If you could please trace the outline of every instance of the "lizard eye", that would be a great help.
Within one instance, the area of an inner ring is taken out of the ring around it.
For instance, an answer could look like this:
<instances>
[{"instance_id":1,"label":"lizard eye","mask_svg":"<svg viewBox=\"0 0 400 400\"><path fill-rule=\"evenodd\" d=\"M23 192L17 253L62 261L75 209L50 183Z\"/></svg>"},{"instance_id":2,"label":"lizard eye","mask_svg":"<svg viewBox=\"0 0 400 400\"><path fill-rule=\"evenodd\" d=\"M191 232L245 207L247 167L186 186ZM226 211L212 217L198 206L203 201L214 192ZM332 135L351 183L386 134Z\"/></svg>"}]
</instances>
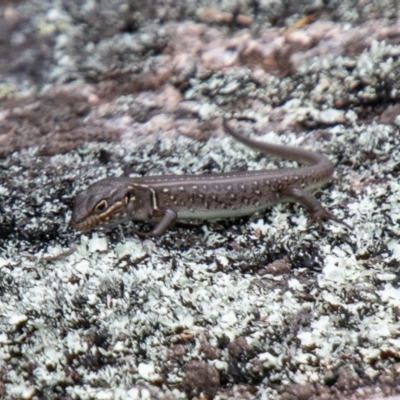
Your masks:
<instances>
[{"instance_id":1,"label":"lizard eye","mask_svg":"<svg viewBox=\"0 0 400 400\"><path fill-rule=\"evenodd\" d=\"M126 206L130 201L131 201L135 200L135 196L134 198L133 193L134 192L130 191L126 193L124 197L124 202Z\"/></svg>"},{"instance_id":2,"label":"lizard eye","mask_svg":"<svg viewBox=\"0 0 400 400\"><path fill-rule=\"evenodd\" d=\"M101 200L95 207L95 211L100 212L104 211L107 207L107 201L105 200Z\"/></svg>"}]
</instances>

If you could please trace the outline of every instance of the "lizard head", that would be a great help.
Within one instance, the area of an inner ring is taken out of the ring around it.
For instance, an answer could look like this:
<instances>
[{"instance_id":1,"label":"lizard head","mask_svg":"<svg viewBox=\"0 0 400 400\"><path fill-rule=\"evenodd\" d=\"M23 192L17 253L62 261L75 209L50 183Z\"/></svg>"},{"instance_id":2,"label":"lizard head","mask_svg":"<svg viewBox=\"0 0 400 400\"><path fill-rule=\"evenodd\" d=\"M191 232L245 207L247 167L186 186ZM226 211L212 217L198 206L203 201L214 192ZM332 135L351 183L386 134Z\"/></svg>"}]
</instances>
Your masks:
<instances>
[{"instance_id":1,"label":"lizard head","mask_svg":"<svg viewBox=\"0 0 400 400\"><path fill-rule=\"evenodd\" d=\"M74 202L72 214L69 224L75 229L83 231L89 230L96 227L103 227L110 228L120 223L130 221L135 211L135 201L136 199L134 187L127 184L125 179L115 178L107 178L96 182L85 189L77 193Z\"/></svg>"}]
</instances>

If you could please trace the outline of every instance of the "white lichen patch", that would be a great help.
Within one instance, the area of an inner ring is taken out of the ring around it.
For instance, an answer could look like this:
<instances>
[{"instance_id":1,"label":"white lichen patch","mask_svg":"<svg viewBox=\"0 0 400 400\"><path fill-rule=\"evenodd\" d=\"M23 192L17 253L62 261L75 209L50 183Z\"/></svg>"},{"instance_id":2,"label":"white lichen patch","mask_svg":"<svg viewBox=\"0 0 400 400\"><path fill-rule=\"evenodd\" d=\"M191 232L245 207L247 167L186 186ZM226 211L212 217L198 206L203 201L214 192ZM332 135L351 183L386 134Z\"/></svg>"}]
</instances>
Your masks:
<instances>
[{"instance_id":1,"label":"white lichen patch","mask_svg":"<svg viewBox=\"0 0 400 400\"><path fill-rule=\"evenodd\" d=\"M9 323L12 325L19 325L27 321L28 319L29 318L25 315L14 315L9 318Z\"/></svg>"},{"instance_id":2,"label":"white lichen patch","mask_svg":"<svg viewBox=\"0 0 400 400\"><path fill-rule=\"evenodd\" d=\"M90 253L97 252L106 252L108 248L108 246L107 241L105 237L100 237L96 234L94 234L88 243L88 250Z\"/></svg>"},{"instance_id":3,"label":"white lichen patch","mask_svg":"<svg viewBox=\"0 0 400 400\"><path fill-rule=\"evenodd\" d=\"M146 251L145 251L141 242L137 241L126 241L126 242L118 244L115 248L114 250L119 258L121 258L128 255L136 259L139 259L146 255Z\"/></svg>"}]
</instances>

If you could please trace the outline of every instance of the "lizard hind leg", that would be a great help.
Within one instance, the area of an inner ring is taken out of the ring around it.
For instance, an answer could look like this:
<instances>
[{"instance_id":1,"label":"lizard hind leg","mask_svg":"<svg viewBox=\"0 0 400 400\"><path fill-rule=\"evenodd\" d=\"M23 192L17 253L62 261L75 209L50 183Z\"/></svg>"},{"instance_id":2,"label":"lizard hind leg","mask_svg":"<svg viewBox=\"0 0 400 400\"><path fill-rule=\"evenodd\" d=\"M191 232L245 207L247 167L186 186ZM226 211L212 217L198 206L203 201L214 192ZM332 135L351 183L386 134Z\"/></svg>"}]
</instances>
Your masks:
<instances>
[{"instance_id":1,"label":"lizard hind leg","mask_svg":"<svg viewBox=\"0 0 400 400\"><path fill-rule=\"evenodd\" d=\"M339 218L334 215L324 207L322 205L313 195L306 191L300 188L296 187L287 187L280 190L280 195L294 201L299 203L309 212L311 219L317 222L320 229L322 229L324 220L332 220L345 226L350 229L352 228L345 222Z\"/></svg>"}]
</instances>

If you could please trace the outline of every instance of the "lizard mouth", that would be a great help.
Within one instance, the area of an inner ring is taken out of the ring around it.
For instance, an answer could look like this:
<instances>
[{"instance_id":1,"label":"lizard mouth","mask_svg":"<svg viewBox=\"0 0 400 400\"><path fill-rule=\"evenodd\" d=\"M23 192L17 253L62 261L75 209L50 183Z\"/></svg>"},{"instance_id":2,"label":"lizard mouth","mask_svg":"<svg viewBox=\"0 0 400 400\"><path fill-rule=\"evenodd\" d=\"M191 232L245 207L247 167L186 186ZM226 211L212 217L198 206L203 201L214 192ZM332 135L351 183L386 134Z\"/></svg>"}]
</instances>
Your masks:
<instances>
[{"instance_id":1,"label":"lizard mouth","mask_svg":"<svg viewBox=\"0 0 400 400\"><path fill-rule=\"evenodd\" d=\"M101 220L98 216L91 216L86 219L80 222L75 221L71 218L69 222L69 225L73 228L80 231L86 231L91 229L95 227L100 224Z\"/></svg>"}]
</instances>

